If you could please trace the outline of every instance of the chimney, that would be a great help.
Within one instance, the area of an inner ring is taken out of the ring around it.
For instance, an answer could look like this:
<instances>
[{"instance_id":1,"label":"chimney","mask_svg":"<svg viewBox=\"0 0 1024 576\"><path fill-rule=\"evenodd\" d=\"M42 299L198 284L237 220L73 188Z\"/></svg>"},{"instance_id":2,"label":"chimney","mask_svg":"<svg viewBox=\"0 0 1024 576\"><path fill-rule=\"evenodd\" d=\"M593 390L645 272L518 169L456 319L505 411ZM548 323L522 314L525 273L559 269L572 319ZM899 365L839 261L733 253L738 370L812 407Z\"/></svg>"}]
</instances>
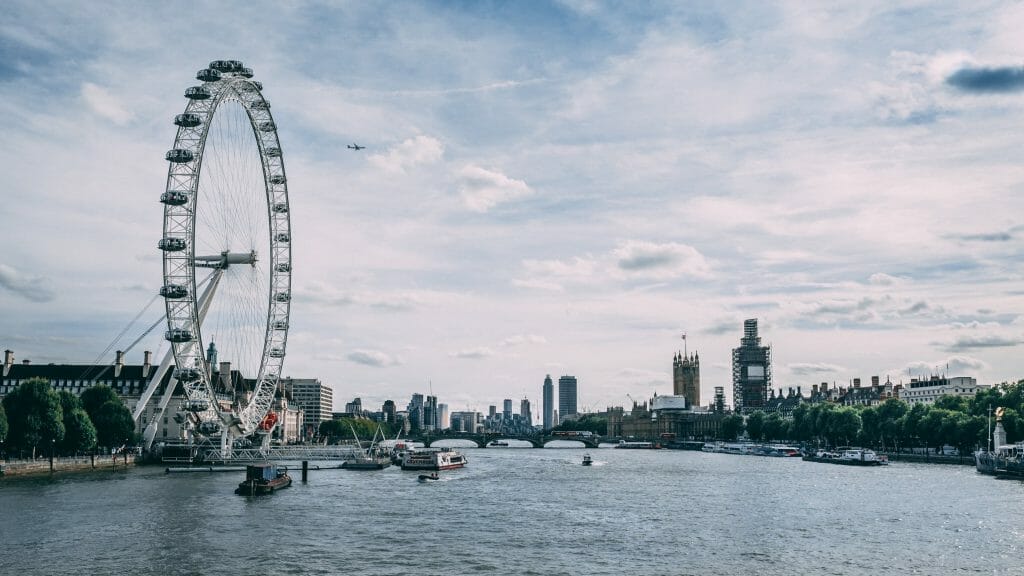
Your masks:
<instances>
[{"instance_id":1,"label":"chimney","mask_svg":"<svg viewBox=\"0 0 1024 576\"><path fill-rule=\"evenodd\" d=\"M853 388L860 388L861 383L861 379L859 378L854 378L853 381Z\"/></svg>"},{"instance_id":2,"label":"chimney","mask_svg":"<svg viewBox=\"0 0 1024 576\"><path fill-rule=\"evenodd\" d=\"M817 384L813 384L815 385L812 385L812 396L817 396L819 388Z\"/></svg>"},{"instance_id":3,"label":"chimney","mask_svg":"<svg viewBox=\"0 0 1024 576\"><path fill-rule=\"evenodd\" d=\"M23 359L22 361L22 365L29 365L31 364L31 360L29 359Z\"/></svg>"},{"instance_id":4,"label":"chimney","mask_svg":"<svg viewBox=\"0 0 1024 576\"><path fill-rule=\"evenodd\" d=\"M802 386L797 386L797 396L802 396L801 387Z\"/></svg>"},{"instance_id":5,"label":"chimney","mask_svg":"<svg viewBox=\"0 0 1024 576\"><path fill-rule=\"evenodd\" d=\"M875 387L879 386L880 381L879 376L876 375L871 377L871 382L873 387Z\"/></svg>"},{"instance_id":6,"label":"chimney","mask_svg":"<svg viewBox=\"0 0 1024 576\"><path fill-rule=\"evenodd\" d=\"M114 369L114 376L115 378L119 377L121 371L124 365L124 352L119 349L116 353L116 357Z\"/></svg>"},{"instance_id":7,"label":"chimney","mask_svg":"<svg viewBox=\"0 0 1024 576\"><path fill-rule=\"evenodd\" d=\"M14 362L14 354L12 350L5 350L4 357L3 372L3 376L7 376Z\"/></svg>"},{"instance_id":8,"label":"chimney","mask_svg":"<svg viewBox=\"0 0 1024 576\"><path fill-rule=\"evenodd\" d=\"M144 359L143 370L142 375L143 379L148 379L151 368L152 360L152 355L151 351L146 350L144 353Z\"/></svg>"}]
</instances>

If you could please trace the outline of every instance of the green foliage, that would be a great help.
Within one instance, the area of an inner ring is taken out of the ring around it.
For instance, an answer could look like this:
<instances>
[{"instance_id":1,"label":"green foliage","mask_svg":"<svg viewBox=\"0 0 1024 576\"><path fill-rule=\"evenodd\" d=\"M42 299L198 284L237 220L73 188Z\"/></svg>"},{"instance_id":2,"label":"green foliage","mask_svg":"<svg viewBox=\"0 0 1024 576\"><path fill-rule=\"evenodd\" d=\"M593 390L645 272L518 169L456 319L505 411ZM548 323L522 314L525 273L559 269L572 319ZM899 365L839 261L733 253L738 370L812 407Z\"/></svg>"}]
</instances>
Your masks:
<instances>
[{"instance_id":1,"label":"green foliage","mask_svg":"<svg viewBox=\"0 0 1024 576\"><path fill-rule=\"evenodd\" d=\"M391 425L376 422L371 420L352 418L339 418L321 422L318 431L318 435L332 443L355 440L353 429L361 442L367 443L372 440L379 426L381 426L385 438L394 438L394 432Z\"/></svg>"},{"instance_id":2,"label":"green foliage","mask_svg":"<svg viewBox=\"0 0 1024 576\"><path fill-rule=\"evenodd\" d=\"M82 406L95 424L97 416L104 405L109 402L121 402L121 398L117 394L111 387L104 385L96 385L86 389L81 395L80 399Z\"/></svg>"},{"instance_id":3,"label":"green foliage","mask_svg":"<svg viewBox=\"0 0 1024 576\"><path fill-rule=\"evenodd\" d=\"M732 414L725 417L721 420L720 433L721 438L728 441L734 441L744 431L744 422L743 417L737 414Z\"/></svg>"},{"instance_id":4,"label":"green foliage","mask_svg":"<svg viewBox=\"0 0 1024 576\"><path fill-rule=\"evenodd\" d=\"M777 413L772 413L764 420L763 436L770 441L777 441L787 439L791 437L791 423L783 418Z\"/></svg>"},{"instance_id":5,"label":"green foliage","mask_svg":"<svg viewBox=\"0 0 1024 576\"><path fill-rule=\"evenodd\" d=\"M96 441L98 445L110 448L115 448L127 444L131 444L134 440L134 423L131 413L118 397L114 400L109 401L100 406L95 415L89 415L95 427Z\"/></svg>"},{"instance_id":6,"label":"green foliage","mask_svg":"<svg viewBox=\"0 0 1024 576\"><path fill-rule=\"evenodd\" d=\"M93 450L97 444L97 430L83 408L77 408L64 413L65 436L59 447L62 453L71 454Z\"/></svg>"},{"instance_id":7,"label":"green foliage","mask_svg":"<svg viewBox=\"0 0 1024 576\"><path fill-rule=\"evenodd\" d=\"M0 403L0 444L4 443L6 440L8 432L8 423L3 403Z\"/></svg>"},{"instance_id":8,"label":"green foliage","mask_svg":"<svg viewBox=\"0 0 1024 576\"><path fill-rule=\"evenodd\" d=\"M607 419L593 414L585 414L578 419L562 422L552 430L565 431L589 431L599 436L605 436L607 432Z\"/></svg>"},{"instance_id":9,"label":"green foliage","mask_svg":"<svg viewBox=\"0 0 1024 576\"><path fill-rule=\"evenodd\" d=\"M23 382L11 393L4 397L3 404L8 417L8 446L13 449L31 451L34 458L38 450L48 452L63 439L65 433L60 399L57 393L52 390L48 382L41 378L32 378Z\"/></svg>"},{"instance_id":10,"label":"green foliage","mask_svg":"<svg viewBox=\"0 0 1024 576\"><path fill-rule=\"evenodd\" d=\"M96 444L96 429L86 412L79 397L68 391L62 389L58 394L62 410L65 435L62 441L58 444L58 448L61 453L70 454L93 449Z\"/></svg>"},{"instance_id":11,"label":"green foliage","mask_svg":"<svg viewBox=\"0 0 1024 576\"><path fill-rule=\"evenodd\" d=\"M756 411L747 416L745 424L748 436L755 441L761 441L764 436L765 413L760 411Z\"/></svg>"},{"instance_id":12,"label":"green foliage","mask_svg":"<svg viewBox=\"0 0 1024 576\"><path fill-rule=\"evenodd\" d=\"M842 407L837 410L829 412L826 427L826 434L832 443L838 445L849 444L851 440L856 439L861 427L861 419L856 410L850 407Z\"/></svg>"},{"instance_id":13,"label":"green foliage","mask_svg":"<svg viewBox=\"0 0 1024 576\"><path fill-rule=\"evenodd\" d=\"M966 398L961 396L947 395L943 395L934 402L932 406L936 408L959 412L965 412L968 407L968 402Z\"/></svg>"}]
</instances>

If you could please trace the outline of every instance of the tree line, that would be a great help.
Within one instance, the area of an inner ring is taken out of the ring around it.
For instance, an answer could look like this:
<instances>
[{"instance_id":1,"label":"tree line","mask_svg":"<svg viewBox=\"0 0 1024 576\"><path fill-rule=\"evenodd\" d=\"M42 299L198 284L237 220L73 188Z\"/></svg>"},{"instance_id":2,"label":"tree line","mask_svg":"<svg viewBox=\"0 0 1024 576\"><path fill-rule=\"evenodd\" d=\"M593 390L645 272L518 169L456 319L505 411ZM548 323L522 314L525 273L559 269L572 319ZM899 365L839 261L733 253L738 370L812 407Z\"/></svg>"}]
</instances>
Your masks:
<instances>
[{"instance_id":1,"label":"tree line","mask_svg":"<svg viewBox=\"0 0 1024 576\"><path fill-rule=\"evenodd\" d=\"M114 390L106 385L91 386L79 396L65 390L55 391L44 378L32 378L24 381L12 392L6 395L0 403L0 442L8 454L30 455L33 459L38 455L69 455L87 452L100 448L115 448L135 443L136 437L134 421L131 413Z\"/></svg>"},{"instance_id":2,"label":"tree line","mask_svg":"<svg viewBox=\"0 0 1024 576\"><path fill-rule=\"evenodd\" d=\"M856 444L877 449L898 451L904 448L919 447L937 450L946 445L954 446L963 454L988 443L990 409L993 415L1000 408L1002 423L1010 444L1024 439L1024 379L1015 383L1003 383L978 392L974 397L944 396L932 404L919 403L911 405L900 399L888 399L876 406L842 406L831 403L801 404L793 410L791 418L784 418L777 413L754 412L745 419L737 414L724 417L720 429L720 438L733 441L745 432L753 441L782 441L834 446Z\"/></svg>"}]
</instances>

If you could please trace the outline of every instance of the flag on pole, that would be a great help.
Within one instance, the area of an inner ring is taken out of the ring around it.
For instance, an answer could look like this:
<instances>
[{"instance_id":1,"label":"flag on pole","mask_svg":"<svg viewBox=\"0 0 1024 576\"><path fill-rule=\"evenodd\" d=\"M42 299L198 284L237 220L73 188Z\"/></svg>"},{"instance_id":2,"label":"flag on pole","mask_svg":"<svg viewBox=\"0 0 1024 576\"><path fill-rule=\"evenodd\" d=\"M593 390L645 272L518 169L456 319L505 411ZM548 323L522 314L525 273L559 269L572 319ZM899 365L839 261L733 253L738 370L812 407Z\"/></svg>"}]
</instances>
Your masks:
<instances>
[{"instance_id":1,"label":"flag on pole","mask_svg":"<svg viewBox=\"0 0 1024 576\"><path fill-rule=\"evenodd\" d=\"M684 332L681 337L682 340L686 340L686 335Z\"/></svg>"}]
</instances>

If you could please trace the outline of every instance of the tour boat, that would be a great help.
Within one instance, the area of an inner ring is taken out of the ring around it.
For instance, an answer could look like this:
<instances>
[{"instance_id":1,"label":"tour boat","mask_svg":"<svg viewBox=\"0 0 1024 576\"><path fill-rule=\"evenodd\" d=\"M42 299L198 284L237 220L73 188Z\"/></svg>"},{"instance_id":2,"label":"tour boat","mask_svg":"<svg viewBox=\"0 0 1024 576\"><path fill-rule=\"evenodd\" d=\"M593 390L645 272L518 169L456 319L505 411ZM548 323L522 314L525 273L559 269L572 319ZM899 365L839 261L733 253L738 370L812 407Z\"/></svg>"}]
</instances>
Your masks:
<instances>
[{"instance_id":1,"label":"tour boat","mask_svg":"<svg viewBox=\"0 0 1024 576\"><path fill-rule=\"evenodd\" d=\"M888 458L883 455L879 455L870 449L858 448L840 448L837 453L824 450L819 450L813 453L809 453L802 458L806 461L858 466L879 466L888 464Z\"/></svg>"},{"instance_id":2,"label":"tour boat","mask_svg":"<svg viewBox=\"0 0 1024 576\"><path fill-rule=\"evenodd\" d=\"M241 495L253 495L270 494L276 490L288 487L293 483L286 470L277 468L274 464L262 463L263 464L247 465L246 470L246 479L239 484L234 493Z\"/></svg>"},{"instance_id":3,"label":"tour boat","mask_svg":"<svg viewBox=\"0 0 1024 576\"><path fill-rule=\"evenodd\" d=\"M435 471L462 468L467 462L465 456L451 448L428 448L405 451L400 464L402 470L431 470Z\"/></svg>"}]
</instances>

